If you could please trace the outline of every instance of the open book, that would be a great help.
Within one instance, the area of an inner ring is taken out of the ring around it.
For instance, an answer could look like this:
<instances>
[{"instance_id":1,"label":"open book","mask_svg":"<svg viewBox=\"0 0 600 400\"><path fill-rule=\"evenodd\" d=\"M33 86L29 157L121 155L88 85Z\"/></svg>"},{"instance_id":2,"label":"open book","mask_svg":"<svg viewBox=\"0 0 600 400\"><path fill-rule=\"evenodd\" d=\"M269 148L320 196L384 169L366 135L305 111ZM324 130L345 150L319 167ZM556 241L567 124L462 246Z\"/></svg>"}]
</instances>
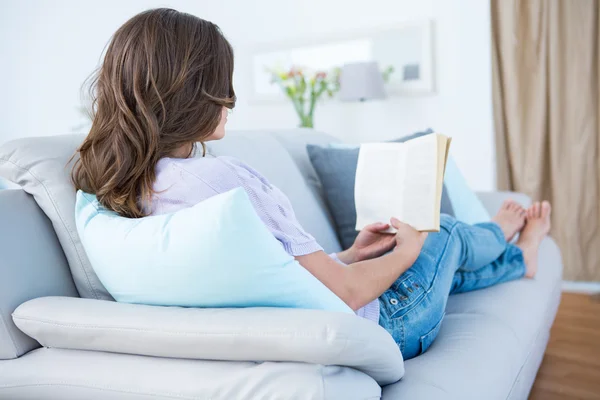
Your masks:
<instances>
[{"instance_id":1,"label":"open book","mask_svg":"<svg viewBox=\"0 0 600 400\"><path fill-rule=\"evenodd\" d=\"M360 230L369 224L377 222L388 223L392 216L420 231L439 231L441 198L444 172L451 139L443 135L433 133L402 143L373 143L361 145L356 173L355 192L355 199L357 218L356 229ZM388 232L395 232L392 227Z\"/></svg>"}]
</instances>

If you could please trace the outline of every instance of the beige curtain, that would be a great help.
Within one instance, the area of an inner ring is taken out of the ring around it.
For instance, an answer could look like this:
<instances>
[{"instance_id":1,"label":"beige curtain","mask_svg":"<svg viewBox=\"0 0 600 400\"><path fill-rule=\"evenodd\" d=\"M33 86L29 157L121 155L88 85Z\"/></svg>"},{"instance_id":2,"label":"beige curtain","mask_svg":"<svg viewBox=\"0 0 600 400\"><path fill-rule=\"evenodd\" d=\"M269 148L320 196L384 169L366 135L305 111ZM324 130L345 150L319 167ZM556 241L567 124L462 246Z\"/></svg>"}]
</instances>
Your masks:
<instances>
[{"instance_id":1,"label":"beige curtain","mask_svg":"<svg viewBox=\"0 0 600 400\"><path fill-rule=\"evenodd\" d=\"M564 280L600 281L600 164L598 159L600 142L599 119L599 0L492 0L493 74L494 111L499 188L523 192L535 199L548 199L553 203L552 234L562 250L565 267Z\"/></svg>"}]
</instances>

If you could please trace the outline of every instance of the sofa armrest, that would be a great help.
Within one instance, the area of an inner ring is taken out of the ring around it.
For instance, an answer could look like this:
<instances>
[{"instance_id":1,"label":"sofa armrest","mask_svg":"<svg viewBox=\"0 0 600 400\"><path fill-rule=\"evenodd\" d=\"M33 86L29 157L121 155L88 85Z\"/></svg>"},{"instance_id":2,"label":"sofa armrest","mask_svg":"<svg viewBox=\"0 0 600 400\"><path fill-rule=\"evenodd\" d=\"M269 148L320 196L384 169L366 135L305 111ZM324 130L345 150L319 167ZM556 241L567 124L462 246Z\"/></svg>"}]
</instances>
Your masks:
<instances>
[{"instance_id":1,"label":"sofa armrest","mask_svg":"<svg viewBox=\"0 0 600 400\"><path fill-rule=\"evenodd\" d=\"M382 328L371 321L349 314L312 310L273 308L209 309L149 306L90 299L59 297L43 297L23 303L13 312L13 320L20 329L46 347L110 352L175 358L234 361L281 361L348 366L368 374L381 385L397 382L403 375L404 369L402 356L392 337Z\"/></svg>"},{"instance_id":2,"label":"sofa armrest","mask_svg":"<svg viewBox=\"0 0 600 400\"><path fill-rule=\"evenodd\" d=\"M504 200L508 199L512 199L526 208L530 206L532 202L530 197L522 193L506 191L500 192L477 192L477 195L490 215L495 215L499 209Z\"/></svg>"}]
</instances>

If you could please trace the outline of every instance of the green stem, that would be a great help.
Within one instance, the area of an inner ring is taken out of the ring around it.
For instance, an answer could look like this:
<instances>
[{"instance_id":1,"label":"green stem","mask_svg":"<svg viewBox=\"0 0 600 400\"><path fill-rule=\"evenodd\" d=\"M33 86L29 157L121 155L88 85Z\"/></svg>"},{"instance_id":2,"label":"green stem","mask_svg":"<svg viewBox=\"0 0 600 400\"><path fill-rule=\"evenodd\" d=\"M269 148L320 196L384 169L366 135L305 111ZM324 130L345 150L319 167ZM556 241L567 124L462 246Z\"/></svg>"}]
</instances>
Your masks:
<instances>
[{"instance_id":1,"label":"green stem","mask_svg":"<svg viewBox=\"0 0 600 400\"><path fill-rule=\"evenodd\" d=\"M286 90L286 93L292 102L292 104L300 120L300 127L308 127L312 128L314 124L313 122L313 118L316 100L318 96L318 91L316 95L314 91L311 87L310 96L310 100L308 110L306 110L306 103L304 97L304 91L300 91L293 93Z\"/></svg>"},{"instance_id":2,"label":"green stem","mask_svg":"<svg viewBox=\"0 0 600 400\"><path fill-rule=\"evenodd\" d=\"M316 105L316 103L325 90L326 89L322 88L315 92L314 87L311 91L310 98L310 104L308 116L308 121L309 125L304 125L306 126L313 127L314 116L314 112Z\"/></svg>"},{"instance_id":3,"label":"green stem","mask_svg":"<svg viewBox=\"0 0 600 400\"><path fill-rule=\"evenodd\" d=\"M304 108L304 103L302 99L298 99L297 102L297 106L296 108L297 114L300 120L300 126L305 126L305 120L306 116Z\"/></svg>"}]
</instances>

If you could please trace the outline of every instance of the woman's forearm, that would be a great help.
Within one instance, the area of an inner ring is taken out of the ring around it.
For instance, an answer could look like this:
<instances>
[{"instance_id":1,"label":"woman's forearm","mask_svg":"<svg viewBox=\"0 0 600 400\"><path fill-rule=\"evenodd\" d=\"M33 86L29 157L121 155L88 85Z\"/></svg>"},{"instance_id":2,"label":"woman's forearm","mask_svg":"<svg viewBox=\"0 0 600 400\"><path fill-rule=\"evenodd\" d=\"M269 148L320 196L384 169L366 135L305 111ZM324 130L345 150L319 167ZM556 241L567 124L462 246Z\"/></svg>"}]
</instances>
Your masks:
<instances>
[{"instance_id":1,"label":"woman's forearm","mask_svg":"<svg viewBox=\"0 0 600 400\"><path fill-rule=\"evenodd\" d=\"M374 259L362 261L352 264L347 267L347 283L352 304L348 305L355 310L356 310L376 299L382 294L407 270L411 267L415 260L400 251L395 251L384 256Z\"/></svg>"},{"instance_id":2,"label":"woman's forearm","mask_svg":"<svg viewBox=\"0 0 600 400\"><path fill-rule=\"evenodd\" d=\"M342 252L335 253L335 257L343 263L347 265L353 264L353 263L357 262L357 260L352 248L349 248L349 249L341 251Z\"/></svg>"},{"instance_id":3,"label":"woman's forearm","mask_svg":"<svg viewBox=\"0 0 600 400\"><path fill-rule=\"evenodd\" d=\"M299 263L318 279L350 307L355 311L377 298L394 283L396 279L414 263L416 256L413 257L409 251L398 250L381 257L369 260L357 262L348 266L344 266L335 261L322 251L296 257Z\"/></svg>"},{"instance_id":4,"label":"woman's forearm","mask_svg":"<svg viewBox=\"0 0 600 400\"><path fill-rule=\"evenodd\" d=\"M373 224L362 230L351 249L337 254L338 260L347 265L342 265L321 251L296 257L297 261L328 288L355 311L376 299L388 289L407 270L412 266L420 253L428 234L424 232L420 232L392 217L390 223L397 230L391 241L385 237L381 237L380 230L384 229L386 224ZM378 258L377 255L389 251L393 246L394 251ZM358 259L363 261L353 262Z\"/></svg>"}]
</instances>

